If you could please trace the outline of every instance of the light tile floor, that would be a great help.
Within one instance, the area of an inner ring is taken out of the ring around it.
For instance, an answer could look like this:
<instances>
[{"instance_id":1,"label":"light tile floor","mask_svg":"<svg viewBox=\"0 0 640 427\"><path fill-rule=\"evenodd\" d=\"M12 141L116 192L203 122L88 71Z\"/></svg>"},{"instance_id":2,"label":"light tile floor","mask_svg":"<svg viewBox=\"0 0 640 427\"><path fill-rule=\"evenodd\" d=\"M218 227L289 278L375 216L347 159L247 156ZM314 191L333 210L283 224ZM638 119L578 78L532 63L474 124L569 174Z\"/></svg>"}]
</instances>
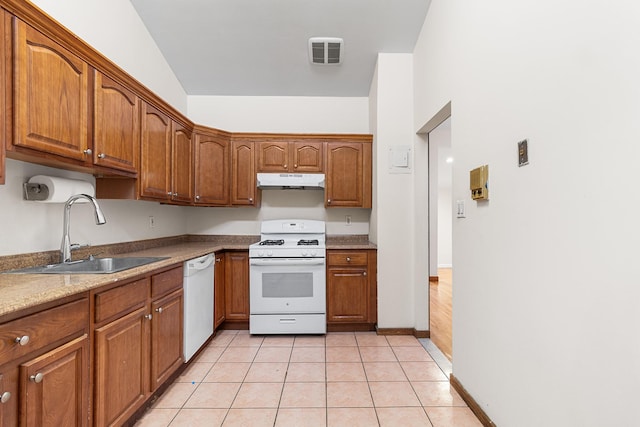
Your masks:
<instances>
[{"instance_id":1,"label":"light tile floor","mask_svg":"<svg viewBox=\"0 0 640 427\"><path fill-rule=\"evenodd\" d=\"M452 366L429 340L418 340L411 336L379 336L373 332L329 333L325 336L250 336L247 331L221 331L183 374L170 387L136 425L137 427L218 426L323 427L392 426L475 427L481 424L447 380Z\"/></svg>"}]
</instances>

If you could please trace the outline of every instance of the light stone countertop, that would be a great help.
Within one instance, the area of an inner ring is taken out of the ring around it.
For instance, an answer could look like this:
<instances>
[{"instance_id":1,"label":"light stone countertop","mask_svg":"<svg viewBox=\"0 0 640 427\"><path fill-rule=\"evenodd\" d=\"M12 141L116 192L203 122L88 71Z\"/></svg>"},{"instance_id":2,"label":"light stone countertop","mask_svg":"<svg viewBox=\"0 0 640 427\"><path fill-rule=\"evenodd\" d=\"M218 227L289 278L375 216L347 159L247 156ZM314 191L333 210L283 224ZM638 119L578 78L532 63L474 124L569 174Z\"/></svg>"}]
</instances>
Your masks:
<instances>
[{"instance_id":1,"label":"light stone countertop","mask_svg":"<svg viewBox=\"0 0 640 427\"><path fill-rule=\"evenodd\" d=\"M248 250L248 244L235 242L215 241L217 242L187 242L126 253L112 255L116 257L170 257L167 259L115 273L107 274L6 274L0 273L0 323L9 319L2 319L16 312L111 284L129 280L169 266L177 266L190 259L224 250ZM327 250L338 249L351 250L364 249L376 249L376 245L363 238L349 239L339 238L335 239L329 238L327 242Z\"/></svg>"},{"instance_id":2,"label":"light stone countertop","mask_svg":"<svg viewBox=\"0 0 640 427\"><path fill-rule=\"evenodd\" d=\"M169 266L182 264L184 261L222 250L247 250L248 244L233 244L227 245L209 242L190 242L181 244L154 248L130 253L114 255L114 257L136 256L153 257L170 257L170 258L124 271L108 274L0 274L0 324L4 321L3 316L25 309L117 282L125 281Z\"/></svg>"}]
</instances>

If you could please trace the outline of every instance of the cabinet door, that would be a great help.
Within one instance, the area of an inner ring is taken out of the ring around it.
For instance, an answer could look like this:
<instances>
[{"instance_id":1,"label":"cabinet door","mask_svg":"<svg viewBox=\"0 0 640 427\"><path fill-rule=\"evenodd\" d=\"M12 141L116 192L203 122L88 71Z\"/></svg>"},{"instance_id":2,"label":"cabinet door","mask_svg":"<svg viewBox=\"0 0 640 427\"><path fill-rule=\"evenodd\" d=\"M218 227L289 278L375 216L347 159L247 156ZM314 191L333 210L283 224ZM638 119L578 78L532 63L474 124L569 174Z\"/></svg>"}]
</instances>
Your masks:
<instances>
[{"instance_id":1,"label":"cabinet door","mask_svg":"<svg viewBox=\"0 0 640 427\"><path fill-rule=\"evenodd\" d=\"M327 207L363 207L363 151L361 143L355 143L329 142L327 145L327 154L326 190L325 194Z\"/></svg>"},{"instance_id":2,"label":"cabinet door","mask_svg":"<svg viewBox=\"0 0 640 427\"><path fill-rule=\"evenodd\" d=\"M88 126L89 109L88 98L89 69L87 64L69 51L18 19L14 18L14 111L15 128L13 144L85 162L92 160L87 156L89 147Z\"/></svg>"},{"instance_id":3,"label":"cabinet door","mask_svg":"<svg viewBox=\"0 0 640 427\"><path fill-rule=\"evenodd\" d=\"M280 173L289 171L289 165L290 167L289 142L258 142L256 147L257 153L257 172L275 172Z\"/></svg>"},{"instance_id":4,"label":"cabinet door","mask_svg":"<svg viewBox=\"0 0 640 427\"><path fill-rule=\"evenodd\" d=\"M225 256L225 316L226 320L240 320L244 321L249 319L249 273L248 252L227 252Z\"/></svg>"},{"instance_id":5,"label":"cabinet door","mask_svg":"<svg viewBox=\"0 0 640 427\"><path fill-rule=\"evenodd\" d=\"M168 379L183 362L183 293L182 289L152 303L151 336L151 389L154 390Z\"/></svg>"},{"instance_id":6,"label":"cabinet door","mask_svg":"<svg viewBox=\"0 0 640 427\"><path fill-rule=\"evenodd\" d=\"M95 342L94 371L94 426L100 426L120 425L131 416L147 397L149 392L149 321L146 317L148 309L144 307L129 314L96 330L94 334Z\"/></svg>"},{"instance_id":7,"label":"cabinet door","mask_svg":"<svg viewBox=\"0 0 640 427\"><path fill-rule=\"evenodd\" d=\"M366 268L357 268L329 267L327 271L327 322L352 322L363 323L368 321L368 305L369 289Z\"/></svg>"},{"instance_id":8,"label":"cabinet door","mask_svg":"<svg viewBox=\"0 0 640 427\"><path fill-rule=\"evenodd\" d=\"M113 168L137 174L138 161L140 145L140 102L135 93L99 72L95 70L94 87L95 94L94 115L94 140L93 161L97 165Z\"/></svg>"},{"instance_id":9,"label":"cabinet door","mask_svg":"<svg viewBox=\"0 0 640 427\"><path fill-rule=\"evenodd\" d=\"M229 175L230 153L230 143L229 139L218 136L211 136L204 134L196 134L195 140L196 144L195 148L196 152L195 159L195 205L223 206L229 205Z\"/></svg>"},{"instance_id":10,"label":"cabinet door","mask_svg":"<svg viewBox=\"0 0 640 427\"><path fill-rule=\"evenodd\" d=\"M225 253L215 255L214 284L214 329L218 328L225 320Z\"/></svg>"},{"instance_id":11,"label":"cabinet door","mask_svg":"<svg viewBox=\"0 0 640 427\"><path fill-rule=\"evenodd\" d=\"M140 197L161 200L170 200L171 190L171 122L167 115L150 105L143 103L141 149L141 163L140 178L141 184Z\"/></svg>"},{"instance_id":12,"label":"cabinet door","mask_svg":"<svg viewBox=\"0 0 640 427\"><path fill-rule=\"evenodd\" d=\"M236 141L232 141L232 170L231 205L257 206L256 194L257 192L256 184L254 142Z\"/></svg>"},{"instance_id":13,"label":"cabinet door","mask_svg":"<svg viewBox=\"0 0 640 427\"><path fill-rule=\"evenodd\" d=\"M0 427L18 426L19 407L18 406L20 398L19 393L19 380L18 369L15 365L11 366L7 366L5 365L0 373L0 395L3 403L0 403Z\"/></svg>"},{"instance_id":14,"label":"cabinet door","mask_svg":"<svg viewBox=\"0 0 640 427\"><path fill-rule=\"evenodd\" d=\"M9 15L2 9L0 9L0 33L3 38L0 42L0 136L1 140L0 145L0 185L5 184L5 140L10 141L10 133L8 127L10 122L9 111L7 108L7 102L6 97L9 92L7 78L9 74L7 70L8 57L7 53L10 52L11 46L8 44L11 38L5 31L6 25L5 21ZM3 418L0 415L0 420ZM0 427L2 427L1 420Z\"/></svg>"},{"instance_id":15,"label":"cabinet door","mask_svg":"<svg viewBox=\"0 0 640 427\"><path fill-rule=\"evenodd\" d=\"M88 350L89 336L85 335L20 366L21 398L21 425L37 427L44 426L86 426L88 423L89 369Z\"/></svg>"},{"instance_id":16,"label":"cabinet door","mask_svg":"<svg viewBox=\"0 0 640 427\"><path fill-rule=\"evenodd\" d=\"M321 142L307 142L301 141L292 143L292 156L293 172L310 173L319 173L323 172L323 161L324 155L323 150L324 144Z\"/></svg>"},{"instance_id":17,"label":"cabinet door","mask_svg":"<svg viewBox=\"0 0 640 427\"><path fill-rule=\"evenodd\" d=\"M193 172L192 168L193 156L193 148L191 134L184 126L174 122L173 127L172 160L172 192L171 199L176 202L189 203L193 202Z\"/></svg>"}]
</instances>

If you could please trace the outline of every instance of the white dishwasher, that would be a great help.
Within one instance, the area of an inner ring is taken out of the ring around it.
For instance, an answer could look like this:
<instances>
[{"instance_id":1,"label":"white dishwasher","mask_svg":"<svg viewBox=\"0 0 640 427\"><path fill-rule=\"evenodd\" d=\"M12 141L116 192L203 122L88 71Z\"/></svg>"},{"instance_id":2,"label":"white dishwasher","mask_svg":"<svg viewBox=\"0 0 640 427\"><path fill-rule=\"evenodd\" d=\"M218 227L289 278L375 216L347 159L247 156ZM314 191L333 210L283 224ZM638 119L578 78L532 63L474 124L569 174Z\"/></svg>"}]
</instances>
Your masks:
<instances>
[{"instance_id":1,"label":"white dishwasher","mask_svg":"<svg viewBox=\"0 0 640 427\"><path fill-rule=\"evenodd\" d=\"M184 294L184 352L185 362L189 361L207 339L213 334L214 316L214 255L210 254L184 262L184 280L183 284Z\"/></svg>"}]
</instances>

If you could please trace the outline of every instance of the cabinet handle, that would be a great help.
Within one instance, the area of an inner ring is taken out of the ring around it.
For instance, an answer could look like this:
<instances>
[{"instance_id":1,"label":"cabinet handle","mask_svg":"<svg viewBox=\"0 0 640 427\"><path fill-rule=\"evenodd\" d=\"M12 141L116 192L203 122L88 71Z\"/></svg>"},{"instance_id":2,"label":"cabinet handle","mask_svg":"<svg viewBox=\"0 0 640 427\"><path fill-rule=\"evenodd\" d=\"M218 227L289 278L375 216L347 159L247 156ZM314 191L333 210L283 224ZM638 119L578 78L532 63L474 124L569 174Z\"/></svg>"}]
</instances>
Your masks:
<instances>
[{"instance_id":1,"label":"cabinet handle","mask_svg":"<svg viewBox=\"0 0 640 427\"><path fill-rule=\"evenodd\" d=\"M217 262L221 262L221 258L216 258L215 261Z\"/></svg>"},{"instance_id":2,"label":"cabinet handle","mask_svg":"<svg viewBox=\"0 0 640 427\"><path fill-rule=\"evenodd\" d=\"M168 194L166 195L171 196L172 194L172 192L170 191L166 193Z\"/></svg>"},{"instance_id":3,"label":"cabinet handle","mask_svg":"<svg viewBox=\"0 0 640 427\"><path fill-rule=\"evenodd\" d=\"M82 152L86 155L90 155L92 154L92 150L88 148L89 149L86 149Z\"/></svg>"},{"instance_id":4,"label":"cabinet handle","mask_svg":"<svg viewBox=\"0 0 640 427\"><path fill-rule=\"evenodd\" d=\"M152 314L148 314L144 316L145 319L150 320L152 319Z\"/></svg>"},{"instance_id":5,"label":"cabinet handle","mask_svg":"<svg viewBox=\"0 0 640 427\"><path fill-rule=\"evenodd\" d=\"M155 311L159 313L162 313L163 312L163 308L161 307L160 307L155 310Z\"/></svg>"},{"instance_id":6,"label":"cabinet handle","mask_svg":"<svg viewBox=\"0 0 640 427\"><path fill-rule=\"evenodd\" d=\"M29 343L30 339L31 338L27 335L23 335L25 336L15 338L14 342L19 344L20 346L24 346Z\"/></svg>"},{"instance_id":7,"label":"cabinet handle","mask_svg":"<svg viewBox=\"0 0 640 427\"><path fill-rule=\"evenodd\" d=\"M346 257L346 261L349 262L351 262L351 258L350 257Z\"/></svg>"},{"instance_id":8,"label":"cabinet handle","mask_svg":"<svg viewBox=\"0 0 640 427\"><path fill-rule=\"evenodd\" d=\"M0 403L6 403L11 397L11 393L7 391L5 391L0 397Z\"/></svg>"},{"instance_id":9,"label":"cabinet handle","mask_svg":"<svg viewBox=\"0 0 640 427\"><path fill-rule=\"evenodd\" d=\"M176 193L175 191L172 195L175 197L179 196L178 195L177 191Z\"/></svg>"},{"instance_id":10,"label":"cabinet handle","mask_svg":"<svg viewBox=\"0 0 640 427\"><path fill-rule=\"evenodd\" d=\"M100 153L96 156L100 159L103 159L107 156L103 153Z\"/></svg>"},{"instance_id":11,"label":"cabinet handle","mask_svg":"<svg viewBox=\"0 0 640 427\"><path fill-rule=\"evenodd\" d=\"M41 373L36 373L35 375L31 375L29 380L35 383L41 383L44 377L45 376Z\"/></svg>"}]
</instances>

